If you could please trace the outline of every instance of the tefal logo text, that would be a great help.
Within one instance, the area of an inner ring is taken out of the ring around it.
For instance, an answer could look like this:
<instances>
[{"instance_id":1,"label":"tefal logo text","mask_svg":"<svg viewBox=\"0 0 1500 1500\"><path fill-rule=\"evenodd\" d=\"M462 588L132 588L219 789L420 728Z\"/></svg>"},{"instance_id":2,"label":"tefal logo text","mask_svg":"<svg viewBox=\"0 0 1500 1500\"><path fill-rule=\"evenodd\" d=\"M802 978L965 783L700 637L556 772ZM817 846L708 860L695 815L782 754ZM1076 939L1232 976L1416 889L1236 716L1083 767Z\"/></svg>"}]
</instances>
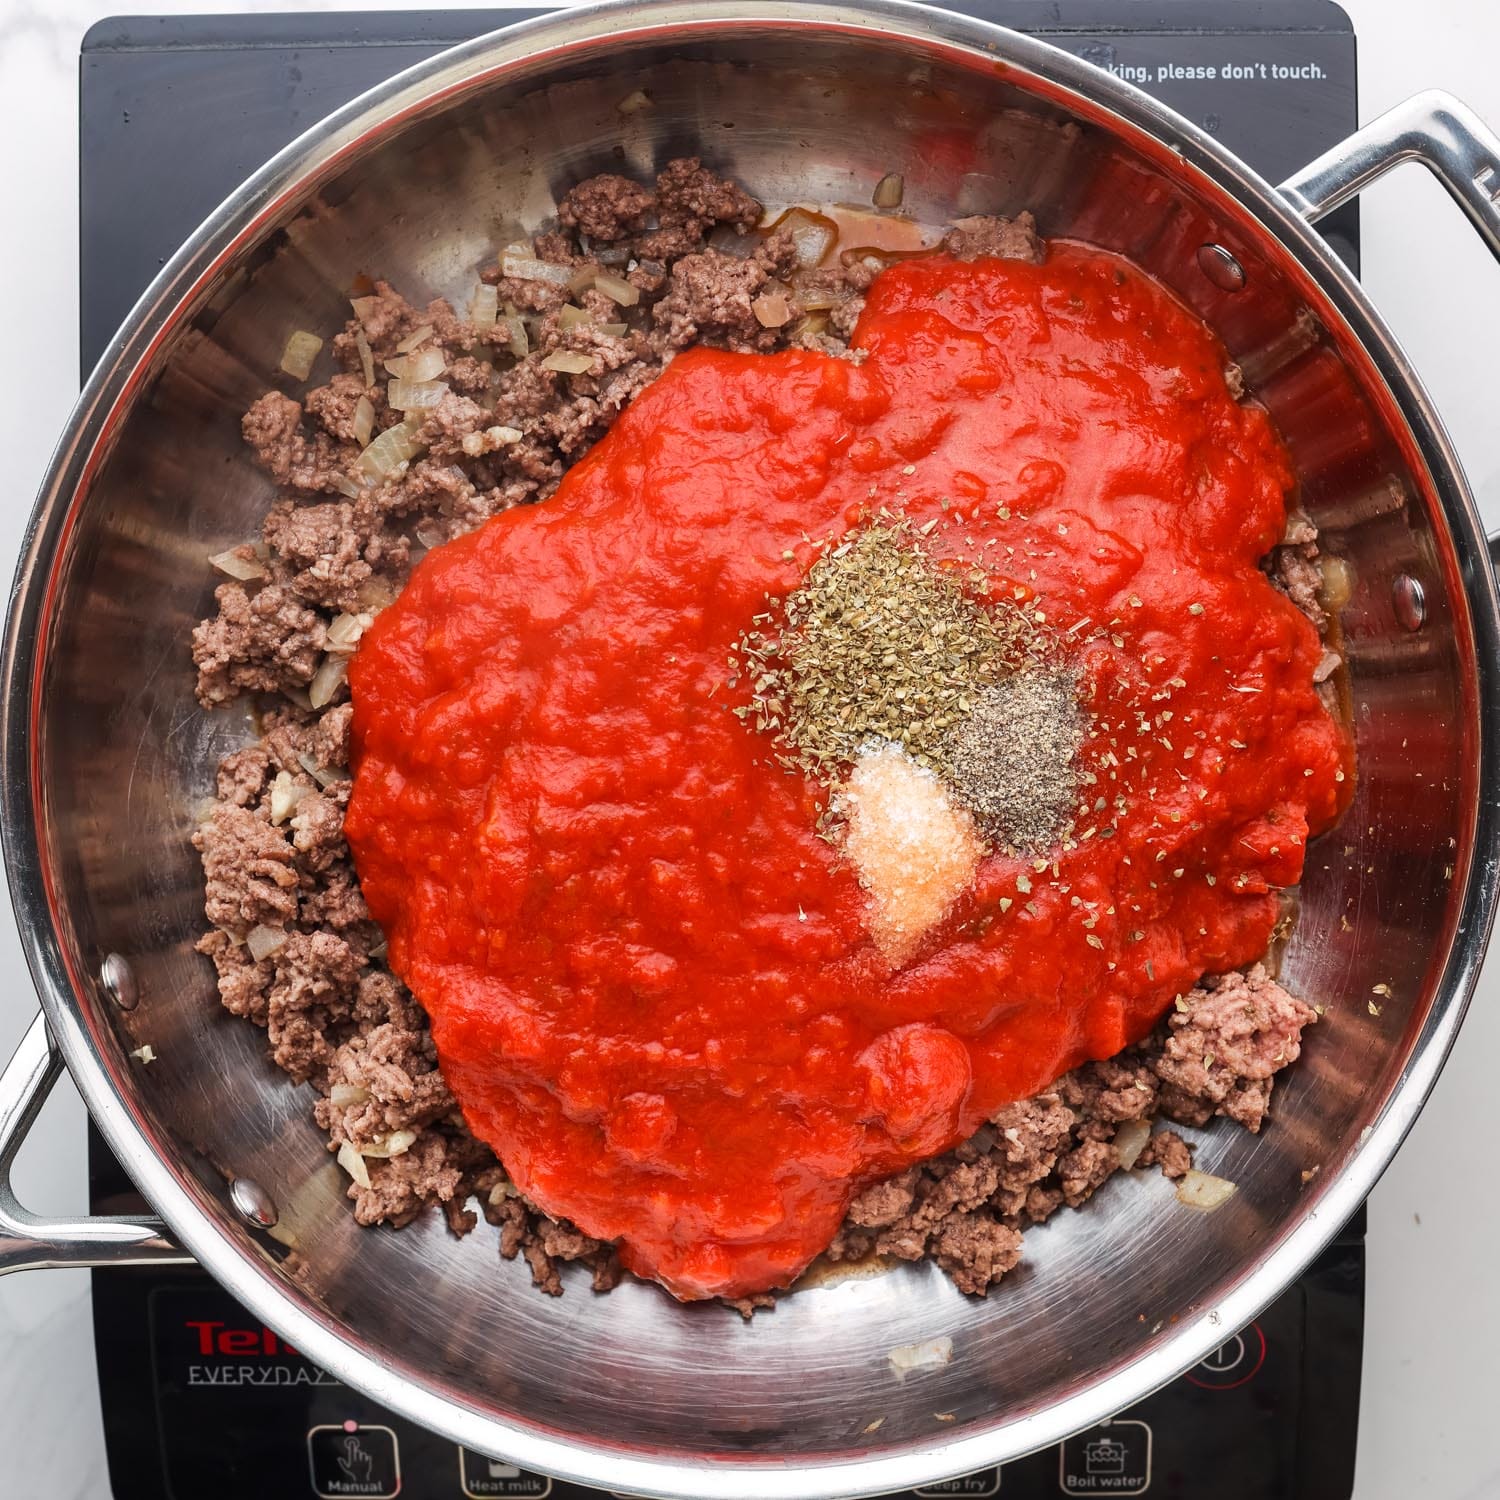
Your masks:
<instances>
[{"instance_id":1,"label":"tefal logo text","mask_svg":"<svg viewBox=\"0 0 1500 1500\"><path fill-rule=\"evenodd\" d=\"M184 1326L196 1333L199 1354L203 1356L236 1356L301 1357L296 1349L281 1339L270 1328L242 1329L230 1328L223 1322L185 1320Z\"/></svg>"}]
</instances>

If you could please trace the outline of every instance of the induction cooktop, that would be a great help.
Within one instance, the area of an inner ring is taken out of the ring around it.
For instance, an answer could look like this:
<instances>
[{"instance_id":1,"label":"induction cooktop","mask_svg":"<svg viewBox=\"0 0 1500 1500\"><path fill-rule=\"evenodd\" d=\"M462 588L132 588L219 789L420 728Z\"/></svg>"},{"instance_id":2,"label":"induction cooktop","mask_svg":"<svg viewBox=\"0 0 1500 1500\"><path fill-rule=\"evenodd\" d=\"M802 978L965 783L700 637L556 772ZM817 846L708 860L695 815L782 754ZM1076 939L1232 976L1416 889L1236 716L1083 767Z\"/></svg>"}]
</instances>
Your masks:
<instances>
[{"instance_id":1,"label":"induction cooktop","mask_svg":"<svg viewBox=\"0 0 1500 1500\"><path fill-rule=\"evenodd\" d=\"M166 257L237 183L304 129L369 86L445 47L546 10L288 14L107 20L88 33L81 54L81 357L85 372ZM299 1355L197 1270L172 1267L94 1271L94 1320L111 1483L116 1500L293 1500L297 1497L591 1497L592 1491L459 1448L387 1411ZM1016 1462L915 1491L905 1496L1003 1496L1007 1500L1076 1495L1146 1495L1184 1500L1340 1500L1352 1492L1362 1345L1365 1228L1362 1213L1290 1291L1181 1379L1099 1426ZM1157 94L1276 182L1356 126L1355 39L1344 14L1325 0L964 0L949 7L1035 34ZM94 1211L127 1212L144 1206L96 1134L89 1143ZM1351 204L1320 227L1357 270L1358 207Z\"/></svg>"}]
</instances>

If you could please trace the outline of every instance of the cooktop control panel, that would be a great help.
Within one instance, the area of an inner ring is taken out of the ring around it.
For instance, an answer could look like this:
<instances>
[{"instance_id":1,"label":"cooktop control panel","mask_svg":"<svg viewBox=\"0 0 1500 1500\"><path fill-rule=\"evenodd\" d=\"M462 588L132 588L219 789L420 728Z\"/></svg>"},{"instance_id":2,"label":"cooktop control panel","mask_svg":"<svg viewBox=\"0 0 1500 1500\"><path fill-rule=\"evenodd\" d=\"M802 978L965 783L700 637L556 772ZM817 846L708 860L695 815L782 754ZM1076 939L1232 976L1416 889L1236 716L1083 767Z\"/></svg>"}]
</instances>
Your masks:
<instances>
[{"instance_id":1,"label":"cooktop control panel","mask_svg":"<svg viewBox=\"0 0 1500 1500\"><path fill-rule=\"evenodd\" d=\"M88 33L81 60L81 352L85 371L167 256L232 187L307 126L374 83L451 44L531 15L536 11L284 14L107 20ZM301 1497L559 1497L599 1494L459 1447L395 1416L317 1367L228 1297L205 1274L177 1269L94 1272L95 1325L111 1483L116 1500L297 1500ZM1351 1494L1362 1344L1363 1215L1292 1290L1187 1375L1126 1413L1036 1455L913 1492L922 1497L1145 1495L1200 1500L1335 1500ZM1155 94L1243 156L1275 182L1355 127L1354 37L1342 12L1326 0L948 0L955 8L1041 36ZM91 1142L92 1200L101 1213L140 1207L127 1179L96 1135ZM1342 255L1357 266L1358 208L1351 204L1321 226Z\"/></svg>"},{"instance_id":2,"label":"cooktop control panel","mask_svg":"<svg viewBox=\"0 0 1500 1500\"><path fill-rule=\"evenodd\" d=\"M293 1500L297 1497L403 1497L407 1500L555 1496L559 1500L597 1500L599 1492L530 1472L455 1445L383 1409L291 1348L202 1274L117 1271L96 1276L95 1316L110 1467L116 1500ZM1360 1369L1363 1292L1363 1233L1352 1232L1331 1248L1296 1287L1182 1378L1114 1419L1022 1460L907 1493L911 1496L1025 1497L1145 1495L1195 1500L1334 1500L1351 1494Z\"/></svg>"}]
</instances>

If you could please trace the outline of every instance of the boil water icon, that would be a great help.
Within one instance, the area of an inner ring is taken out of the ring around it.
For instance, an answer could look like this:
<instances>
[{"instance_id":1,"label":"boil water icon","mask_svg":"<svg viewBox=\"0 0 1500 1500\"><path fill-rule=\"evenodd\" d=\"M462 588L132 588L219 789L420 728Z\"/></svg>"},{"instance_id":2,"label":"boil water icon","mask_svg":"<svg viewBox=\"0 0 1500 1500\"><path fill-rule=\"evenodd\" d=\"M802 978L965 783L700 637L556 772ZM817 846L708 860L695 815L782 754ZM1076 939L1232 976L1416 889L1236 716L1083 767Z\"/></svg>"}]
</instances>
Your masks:
<instances>
[{"instance_id":1,"label":"boil water icon","mask_svg":"<svg viewBox=\"0 0 1500 1500\"><path fill-rule=\"evenodd\" d=\"M1066 1440L1061 1447L1059 1461L1059 1487L1065 1495L1140 1495L1149 1488L1151 1475L1152 1435L1149 1424L1135 1419L1123 1419L1103 1424Z\"/></svg>"}]
</instances>

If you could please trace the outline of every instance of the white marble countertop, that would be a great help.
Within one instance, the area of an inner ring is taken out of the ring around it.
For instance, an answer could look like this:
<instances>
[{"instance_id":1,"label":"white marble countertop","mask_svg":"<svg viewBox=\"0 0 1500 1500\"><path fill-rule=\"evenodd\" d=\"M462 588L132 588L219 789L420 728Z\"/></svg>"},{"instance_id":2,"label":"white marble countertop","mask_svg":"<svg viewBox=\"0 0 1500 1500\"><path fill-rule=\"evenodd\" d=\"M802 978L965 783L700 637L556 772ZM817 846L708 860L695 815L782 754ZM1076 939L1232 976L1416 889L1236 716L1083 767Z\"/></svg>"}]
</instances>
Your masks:
<instances>
[{"instance_id":1,"label":"white marble countertop","mask_svg":"<svg viewBox=\"0 0 1500 1500\"><path fill-rule=\"evenodd\" d=\"M1500 1395L1500 1286L1494 1245L1500 1222L1490 1138L1496 1086L1488 1058L1500 1054L1500 957L1489 963L1462 1036L1430 1105L1371 1200L1367 1323L1357 1500L1467 1500L1500 1495L1500 1455L1492 1425ZM0 443L11 479L0 510L0 571L9 572L37 481L76 391L76 79L79 42L89 24L128 7L87 0L0 0L0 139L6 143L3 183L8 208L0 235L0 286L7 288L10 357L0 367ZM1500 344L1500 274L1464 221L1423 173L1411 169L1378 185L1364 197L1364 280L1429 384L1456 440L1490 527L1500 527L1500 384L1493 373ZM108 1494L85 1274L52 1272L0 1280L0 1493L22 1500L79 1500ZM1500 125L1500 5L1486 0L1342 0L1359 33L1361 116L1367 118L1421 86L1448 87ZM65 1080L17 1168L22 1199L41 1211L78 1212L86 1207L82 1106ZM7 912L0 912L0 1059L18 1040L36 1005ZM399 9L383 0L360 4L244 5L244 9ZM173 14L234 7L147 0L139 10Z\"/></svg>"}]
</instances>

